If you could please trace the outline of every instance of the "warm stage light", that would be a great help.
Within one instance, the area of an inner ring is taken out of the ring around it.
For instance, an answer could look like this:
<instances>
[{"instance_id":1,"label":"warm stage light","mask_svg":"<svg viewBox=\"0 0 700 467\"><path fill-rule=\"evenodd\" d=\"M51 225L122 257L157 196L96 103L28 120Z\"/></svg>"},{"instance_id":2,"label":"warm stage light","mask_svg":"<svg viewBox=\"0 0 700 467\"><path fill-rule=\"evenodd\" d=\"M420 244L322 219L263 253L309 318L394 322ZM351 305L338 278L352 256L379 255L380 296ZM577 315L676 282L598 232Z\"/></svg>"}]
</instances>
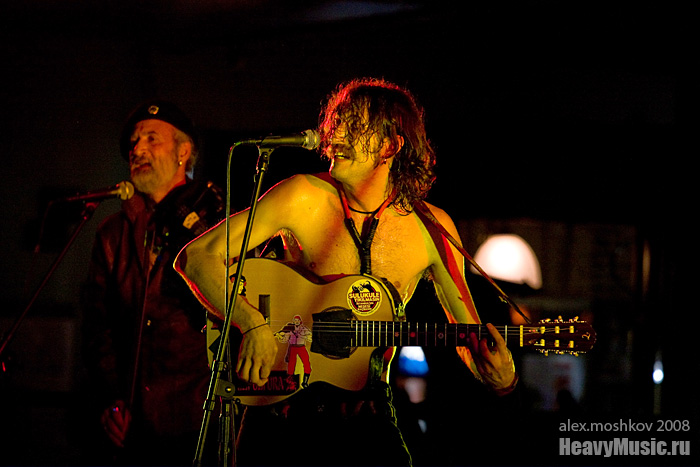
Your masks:
<instances>
[{"instance_id":1,"label":"warm stage light","mask_svg":"<svg viewBox=\"0 0 700 467\"><path fill-rule=\"evenodd\" d=\"M485 242L477 249L474 259L491 278L516 284L525 284L534 289L540 289L542 285L542 278L539 263L534 252L528 243L518 235L511 234L490 235Z\"/></svg>"}]
</instances>

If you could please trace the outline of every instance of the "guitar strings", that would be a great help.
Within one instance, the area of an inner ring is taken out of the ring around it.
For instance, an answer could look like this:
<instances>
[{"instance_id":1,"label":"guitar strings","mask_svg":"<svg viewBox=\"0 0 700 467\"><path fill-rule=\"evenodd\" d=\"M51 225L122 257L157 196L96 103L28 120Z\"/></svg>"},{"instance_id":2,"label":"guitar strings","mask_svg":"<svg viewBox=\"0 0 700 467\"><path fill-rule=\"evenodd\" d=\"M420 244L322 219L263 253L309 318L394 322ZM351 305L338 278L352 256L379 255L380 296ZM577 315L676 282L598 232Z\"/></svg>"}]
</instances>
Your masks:
<instances>
[{"instance_id":1,"label":"guitar strings","mask_svg":"<svg viewBox=\"0 0 700 467\"><path fill-rule=\"evenodd\" d=\"M361 320L354 319L345 321L317 321L305 327L311 331L311 335L306 337L310 343L317 339L325 345L335 345L341 348L421 346L426 347L438 347L467 346L468 335L476 334L478 339L492 337L485 324L467 323L417 323L413 322ZM586 334L588 330L585 322L574 323L546 323L523 325L493 325L506 342L513 343L520 343L519 347L533 347L537 350L567 353L574 352L584 352L591 343L591 334ZM271 320L270 327L275 335L293 332L294 323L284 320ZM328 341L318 335L326 335L328 339L341 338L347 341Z\"/></svg>"},{"instance_id":2,"label":"guitar strings","mask_svg":"<svg viewBox=\"0 0 700 467\"><path fill-rule=\"evenodd\" d=\"M394 321L352 320L339 322L329 321L315 322L310 326L305 326L312 331L347 333L354 333L358 332L367 333L377 332L386 333L391 328L392 332L415 333L421 334L438 332L442 333L467 332L490 336L485 324L467 323L422 323ZM571 336L581 331L570 332L569 325L582 324L578 323L563 323L558 330L555 326L521 325L499 325L493 327L502 334L514 332L526 334L559 334L563 336ZM274 333L278 326L282 332L286 326L295 326L288 320L273 320L269 323Z\"/></svg>"},{"instance_id":3,"label":"guitar strings","mask_svg":"<svg viewBox=\"0 0 700 467\"><path fill-rule=\"evenodd\" d=\"M359 324L363 327L368 326L390 325L417 328L421 328L427 326L465 327L486 328L486 324L481 323L471 323L413 322L397 321L375 320L350 320L346 321L319 321L312 323L311 328L328 327L351 327ZM540 325L532 324L522 325L523 330L527 330L540 332L544 328L544 332L555 332L557 326L561 329L567 329L570 325L577 326L586 322L575 322L573 323L563 323L556 326L550 323L547 325ZM277 319L270 322L270 326L293 326L292 322L288 320L281 320ZM498 331L507 328L516 329L520 329L521 325L493 325Z\"/></svg>"}]
</instances>

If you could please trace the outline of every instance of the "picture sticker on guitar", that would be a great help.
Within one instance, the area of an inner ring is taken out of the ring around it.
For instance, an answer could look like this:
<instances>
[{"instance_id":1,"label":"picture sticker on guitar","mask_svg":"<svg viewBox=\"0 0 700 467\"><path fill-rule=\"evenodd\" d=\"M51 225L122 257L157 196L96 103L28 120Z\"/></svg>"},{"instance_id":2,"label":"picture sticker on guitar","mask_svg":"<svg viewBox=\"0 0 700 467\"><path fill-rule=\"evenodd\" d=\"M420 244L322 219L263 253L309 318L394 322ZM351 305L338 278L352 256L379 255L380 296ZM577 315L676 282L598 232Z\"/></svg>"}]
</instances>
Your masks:
<instances>
[{"instance_id":1,"label":"picture sticker on guitar","mask_svg":"<svg viewBox=\"0 0 700 467\"><path fill-rule=\"evenodd\" d=\"M382 296L381 289L375 286L370 279L364 278L354 282L348 290L347 297L347 301L348 305L353 312L359 315L367 316L372 314L378 310L382 301Z\"/></svg>"}]
</instances>

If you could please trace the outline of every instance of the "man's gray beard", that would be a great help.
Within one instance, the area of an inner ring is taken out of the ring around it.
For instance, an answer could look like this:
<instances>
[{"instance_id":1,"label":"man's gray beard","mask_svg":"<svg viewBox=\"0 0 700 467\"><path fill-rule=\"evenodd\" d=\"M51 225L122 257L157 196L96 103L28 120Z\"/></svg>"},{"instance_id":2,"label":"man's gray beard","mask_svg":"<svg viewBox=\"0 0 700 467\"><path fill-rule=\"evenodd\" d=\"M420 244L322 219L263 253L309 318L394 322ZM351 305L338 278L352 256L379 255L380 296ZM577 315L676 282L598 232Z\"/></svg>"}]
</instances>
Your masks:
<instances>
[{"instance_id":1,"label":"man's gray beard","mask_svg":"<svg viewBox=\"0 0 700 467\"><path fill-rule=\"evenodd\" d=\"M147 194L151 194L158 188L159 184L156 174L149 174L145 175L141 174L134 177L132 177L132 181L137 190L142 193Z\"/></svg>"}]
</instances>

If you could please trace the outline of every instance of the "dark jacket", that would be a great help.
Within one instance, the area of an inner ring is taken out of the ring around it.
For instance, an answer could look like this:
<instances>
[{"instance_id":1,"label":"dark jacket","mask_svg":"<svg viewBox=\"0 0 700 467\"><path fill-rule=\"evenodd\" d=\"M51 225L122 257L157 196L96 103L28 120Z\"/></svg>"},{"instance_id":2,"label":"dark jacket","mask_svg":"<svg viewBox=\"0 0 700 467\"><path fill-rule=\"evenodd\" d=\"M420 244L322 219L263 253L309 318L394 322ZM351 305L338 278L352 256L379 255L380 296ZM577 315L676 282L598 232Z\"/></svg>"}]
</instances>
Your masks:
<instances>
[{"instance_id":1,"label":"dark jacket","mask_svg":"<svg viewBox=\"0 0 700 467\"><path fill-rule=\"evenodd\" d=\"M134 368L138 367L132 406L133 430L139 429L156 436L171 436L198 430L202 419L202 408L210 375L207 363L206 337L202 330L205 324L205 311L173 268L173 261L177 253L184 245L220 220L224 214L224 199L220 190L211 184L190 182L174 190L156 206L138 193L123 203L122 210L105 219L98 229L91 260L89 275L84 295L85 351L84 361L95 384L95 390L104 408L118 399L131 400ZM143 309L142 338L138 338ZM134 360L138 348L140 355L137 365Z\"/></svg>"}]
</instances>

